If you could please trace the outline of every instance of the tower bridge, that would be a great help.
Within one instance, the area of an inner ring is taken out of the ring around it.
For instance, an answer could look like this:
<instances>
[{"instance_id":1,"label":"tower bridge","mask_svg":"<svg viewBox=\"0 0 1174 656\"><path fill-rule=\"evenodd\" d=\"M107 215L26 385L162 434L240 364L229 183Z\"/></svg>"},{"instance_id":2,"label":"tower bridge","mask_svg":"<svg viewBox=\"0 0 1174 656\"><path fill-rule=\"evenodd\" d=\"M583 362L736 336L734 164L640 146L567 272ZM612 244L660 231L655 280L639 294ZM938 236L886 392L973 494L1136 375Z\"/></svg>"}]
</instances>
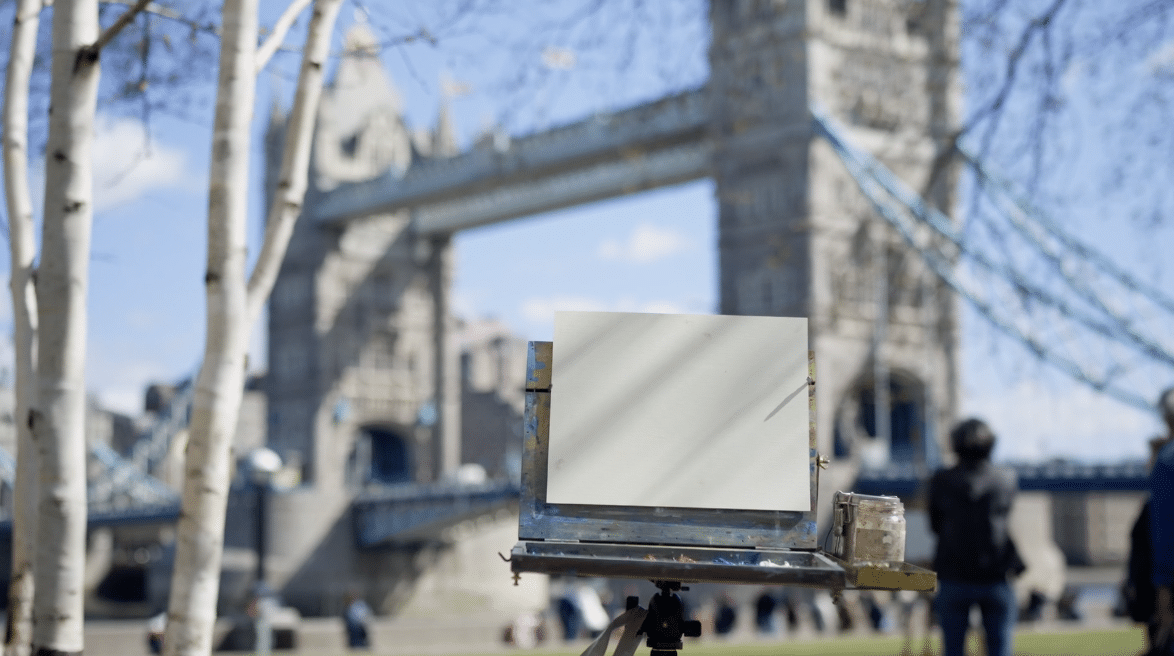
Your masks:
<instances>
[{"instance_id":1,"label":"tower bridge","mask_svg":"<svg viewBox=\"0 0 1174 656\"><path fill-rule=\"evenodd\" d=\"M451 235L461 230L701 178L715 181L721 314L807 316L818 368L817 404L820 452L836 455L819 495L863 485L868 491L909 494L945 450L945 429L956 417L959 391L957 298L871 204L809 110L814 104L844 126L845 135L947 214L954 203L954 174L933 175L934 163L958 123L958 8L955 0L731 1L711 4L710 79L704 87L520 138L492 134L460 153L444 112L430 135L411 131L400 114L399 96L379 63L372 35L356 27L318 115L310 191L269 302L269 369L258 391L265 399L260 440L282 456L294 486L272 497L270 579L303 614L336 613L347 595L358 590L385 613L405 607L422 577L442 589L446 569L431 550L459 523L482 517L462 539L491 555L513 544L517 519L493 514L510 503L520 450L526 342L499 330L479 337L462 331L448 304L453 270ZM1137 490L1144 479L1143 467L1116 470L1020 468L1025 485L1043 491ZM134 449L132 461L150 475L163 467L191 397L178 397L165 424ZM231 496L226 549L245 553L252 545L249 496L242 488ZM267 138L267 188L273 189L285 117L274 113ZM248 589L249 564L226 573L225 595ZM461 471L476 464L485 479L461 484ZM471 576L454 563L450 577Z\"/></svg>"}]
</instances>

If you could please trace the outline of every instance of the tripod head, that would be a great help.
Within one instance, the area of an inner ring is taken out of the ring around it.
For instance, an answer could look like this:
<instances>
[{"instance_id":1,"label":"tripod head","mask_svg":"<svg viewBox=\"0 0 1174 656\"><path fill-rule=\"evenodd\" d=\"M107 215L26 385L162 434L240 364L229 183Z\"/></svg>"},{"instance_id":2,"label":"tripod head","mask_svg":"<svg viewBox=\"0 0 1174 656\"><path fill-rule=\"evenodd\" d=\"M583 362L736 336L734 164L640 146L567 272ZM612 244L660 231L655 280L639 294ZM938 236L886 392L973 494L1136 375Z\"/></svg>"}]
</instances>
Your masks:
<instances>
[{"instance_id":1,"label":"tripod head","mask_svg":"<svg viewBox=\"0 0 1174 656\"><path fill-rule=\"evenodd\" d=\"M683 612L683 604L680 597L674 592L689 590L676 581L652 581L660 591L649 601L648 612L639 632L648 636L646 645L651 648L651 656L676 656L676 650L683 649L682 636L699 637L701 633L701 624L697 621L686 621ZM638 597L627 597L627 607L631 609L639 604Z\"/></svg>"}]
</instances>

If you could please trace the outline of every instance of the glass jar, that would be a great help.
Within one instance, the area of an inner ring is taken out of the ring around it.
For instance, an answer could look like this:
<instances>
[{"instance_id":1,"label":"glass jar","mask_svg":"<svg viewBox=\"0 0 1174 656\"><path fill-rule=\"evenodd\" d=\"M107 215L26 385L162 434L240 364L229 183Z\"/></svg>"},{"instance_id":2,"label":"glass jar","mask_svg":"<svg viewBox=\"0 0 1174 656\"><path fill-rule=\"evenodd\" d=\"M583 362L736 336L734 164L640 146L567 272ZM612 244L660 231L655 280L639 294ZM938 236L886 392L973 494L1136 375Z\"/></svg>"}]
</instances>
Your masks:
<instances>
[{"instance_id":1,"label":"glass jar","mask_svg":"<svg viewBox=\"0 0 1174 656\"><path fill-rule=\"evenodd\" d=\"M897 497L867 495L837 492L834 498L833 555L852 563L869 562L875 563L904 561L906 529L903 504Z\"/></svg>"}]
</instances>

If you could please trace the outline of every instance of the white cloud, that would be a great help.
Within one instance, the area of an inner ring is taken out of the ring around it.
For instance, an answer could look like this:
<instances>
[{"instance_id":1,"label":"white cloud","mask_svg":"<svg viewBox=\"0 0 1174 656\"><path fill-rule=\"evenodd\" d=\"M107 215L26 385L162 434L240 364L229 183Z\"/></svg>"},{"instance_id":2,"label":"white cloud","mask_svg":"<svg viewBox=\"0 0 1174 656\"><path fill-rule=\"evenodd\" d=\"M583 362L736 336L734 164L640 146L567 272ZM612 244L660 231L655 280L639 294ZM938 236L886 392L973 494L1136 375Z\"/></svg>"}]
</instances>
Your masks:
<instances>
[{"instance_id":1,"label":"white cloud","mask_svg":"<svg viewBox=\"0 0 1174 656\"><path fill-rule=\"evenodd\" d=\"M554 317L555 311L588 311L637 312L667 314L679 314L690 313L688 309L675 302L662 300L640 301L629 298L607 301L595 298L556 295L551 297L526 299L521 306L522 315L530 324L531 330L523 331L533 339L552 339Z\"/></svg>"},{"instance_id":2,"label":"white cloud","mask_svg":"<svg viewBox=\"0 0 1174 656\"><path fill-rule=\"evenodd\" d=\"M101 353L91 353L87 363L88 378L87 385L97 396L102 406L110 410L133 416L142 414L146 387L153 382L171 382L175 377L172 372L168 372L162 363L150 360L143 360L120 362L111 367L110 358Z\"/></svg>"},{"instance_id":3,"label":"white cloud","mask_svg":"<svg viewBox=\"0 0 1174 656\"><path fill-rule=\"evenodd\" d=\"M640 304L637 309L630 310L624 309L616 310L619 311L628 311L663 314L684 314L689 312L678 304L668 301L653 301L646 303Z\"/></svg>"},{"instance_id":4,"label":"white cloud","mask_svg":"<svg viewBox=\"0 0 1174 656\"><path fill-rule=\"evenodd\" d=\"M454 316L460 317L469 320L482 317L485 313L480 309L485 305L483 293L472 292L467 289L455 288L452 292L450 298L450 310Z\"/></svg>"},{"instance_id":5,"label":"white cloud","mask_svg":"<svg viewBox=\"0 0 1174 656\"><path fill-rule=\"evenodd\" d=\"M135 417L143 413L145 394L145 389L131 386L120 386L105 389L97 395L102 408L128 416Z\"/></svg>"},{"instance_id":6,"label":"white cloud","mask_svg":"<svg viewBox=\"0 0 1174 656\"><path fill-rule=\"evenodd\" d=\"M1146 65L1150 73L1156 75L1174 73L1174 41L1168 41L1147 57L1146 61Z\"/></svg>"},{"instance_id":7,"label":"white cloud","mask_svg":"<svg viewBox=\"0 0 1174 656\"><path fill-rule=\"evenodd\" d=\"M1066 94L1075 94L1079 92L1079 87L1084 78L1087 66L1083 60L1073 60L1061 75L1060 82L1061 87Z\"/></svg>"},{"instance_id":8,"label":"white cloud","mask_svg":"<svg viewBox=\"0 0 1174 656\"><path fill-rule=\"evenodd\" d=\"M96 127L92 158L95 174L95 211L103 211L134 200L153 190L186 186L192 178L187 169L186 155L183 151L166 146L156 139L149 139L141 122L124 119L100 118Z\"/></svg>"},{"instance_id":9,"label":"white cloud","mask_svg":"<svg viewBox=\"0 0 1174 656\"><path fill-rule=\"evenodd\" d=\"M625 241L606 240L599 245L598 254L603 259L624 261L642 264L647 264L685 250L689 244L687 239L677 231L645 223L642 223L635 227Z\"/></svg>"},{"instance_id":10,"label":"white cloud","mask_svg":"<svg viewBox=\"0 0 1174 656\"><path fill-rule=\"evenodd\" d=\"M577 60L576 54L572 49L553 46L546 46L541 55L542 62L547 68L555 70L569 70L575 67Z\"/></svg>"},{"instance_id":11,"label":"white cloud","mask_svg":"<svg viewBox=\"0 0 1174 656\"><path fill-rule=\"evenodd\" d=\"M536 323L552 323L555 311L603 311L607 310L607 304L600 300L573 296L554 296L545 298L532 298L524 300L522 304L522 314L528 321Z\"/></svg>"}]
</instances>

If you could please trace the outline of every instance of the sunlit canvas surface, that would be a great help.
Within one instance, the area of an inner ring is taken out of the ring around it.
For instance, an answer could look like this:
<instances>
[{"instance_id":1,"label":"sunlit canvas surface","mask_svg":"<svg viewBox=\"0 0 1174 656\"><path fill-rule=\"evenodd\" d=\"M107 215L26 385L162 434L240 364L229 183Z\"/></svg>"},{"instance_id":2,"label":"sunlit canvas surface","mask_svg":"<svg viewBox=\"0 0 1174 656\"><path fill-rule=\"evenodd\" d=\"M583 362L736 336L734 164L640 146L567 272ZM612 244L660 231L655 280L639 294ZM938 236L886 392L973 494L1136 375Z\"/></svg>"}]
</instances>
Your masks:
<instances>
[{"instance_id":1,"label":"sunlit canvas surface","mask_svg":"<svg viewBox=\"0 0 1174 656\"><path fill-rule=\"evenodd\" d=\"M547 502L563 504L810 511L807 320L793 318L582 312L556 313L553 352Z\"/></svg>"}]
</instances>

